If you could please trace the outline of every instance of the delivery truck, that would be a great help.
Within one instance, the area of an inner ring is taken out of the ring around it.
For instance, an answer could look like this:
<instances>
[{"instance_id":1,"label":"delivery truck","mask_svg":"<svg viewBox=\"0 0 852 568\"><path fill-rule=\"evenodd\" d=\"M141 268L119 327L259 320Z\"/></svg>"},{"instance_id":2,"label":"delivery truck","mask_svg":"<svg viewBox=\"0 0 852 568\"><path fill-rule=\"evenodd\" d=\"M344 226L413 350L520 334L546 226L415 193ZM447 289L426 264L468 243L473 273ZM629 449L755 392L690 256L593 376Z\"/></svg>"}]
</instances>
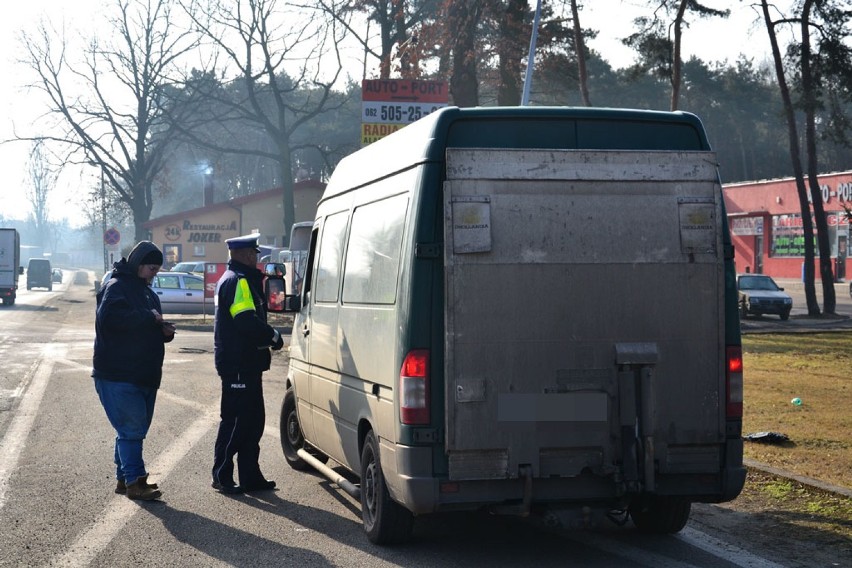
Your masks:
<instances>
[{"instance_id":1,"label":"delivery truck","mask_svg":"<svg viewBox=\"0 0 852 568\"><path fill-rule=\"evenodd\" d=\"M23 273L23 269L20 263L20 239L18 231L13 228L0 228L0 299L4 305L14 305L17 293L19 275Z\"/></svg>"},{"instance_id":2,"label":"delivery truck","mask_svg":"<svg viewBox=\"0 0 852 568\"><path fill-rule=\"evenodd\" d=\"M281 417L281 439L286 460L294 469L316 468L361 501L364 528L371 542L394 543L408 538L414 517L444 511L484 509L496 514L536 516L568 526L594 525L629 516L639 530L672 534L686 525L692 502L722 502L736 498L746 480L742 457L742 356L733 255L715 157L699 118L687 113L583 108L459 108L447 107L347 157L337 166L321 199L312 228L303 287L285 306L295 313ZM348 478L326 464L331 460L352 473Z\"/></svg>"}]
</instances>

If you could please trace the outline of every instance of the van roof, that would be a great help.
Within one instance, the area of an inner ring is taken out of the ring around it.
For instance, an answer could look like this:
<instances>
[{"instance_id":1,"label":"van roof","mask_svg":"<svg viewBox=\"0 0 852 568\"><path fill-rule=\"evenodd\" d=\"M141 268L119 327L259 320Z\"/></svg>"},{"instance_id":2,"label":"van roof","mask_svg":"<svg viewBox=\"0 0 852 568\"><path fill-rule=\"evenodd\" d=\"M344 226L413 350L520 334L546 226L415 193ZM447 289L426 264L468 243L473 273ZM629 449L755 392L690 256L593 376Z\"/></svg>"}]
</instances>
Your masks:
<instances>
[{"instance_id":1,"label":"van roof","mask_svg":"<svg viewBox=\"0 0 852 568\"><path fill-rule=\"evenodd\" d=\"M445 107L346 157L337 166L322 198L329 197L426 162L443 162L446 148L498 148L692 151L711 150L700 119L691 113L584 107L487 107L469 108Z\"/></svg>"}]
</instances>

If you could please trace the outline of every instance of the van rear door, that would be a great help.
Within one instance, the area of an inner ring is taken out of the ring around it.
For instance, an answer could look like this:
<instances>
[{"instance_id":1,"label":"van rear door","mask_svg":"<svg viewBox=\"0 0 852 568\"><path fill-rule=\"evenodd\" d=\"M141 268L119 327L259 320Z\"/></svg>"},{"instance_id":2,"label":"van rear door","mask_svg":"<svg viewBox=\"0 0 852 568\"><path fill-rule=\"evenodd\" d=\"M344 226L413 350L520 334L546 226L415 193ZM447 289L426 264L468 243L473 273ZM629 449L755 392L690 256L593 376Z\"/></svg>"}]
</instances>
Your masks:
<instances>
[{"instance_id":1,"label":"van rear door","mask_svg":"<svg viewBox=\"0 0 852 568\"><path fill-rule=\"evenodd\" d=\"M521 468L537 477L572 477L586 471L605 476L629 465L637 444L625 438L642 437L652 466L656 459L659 473L719 473L724 432L724 332L721 197L714 153L702 152L448 149L444 190L446 291L445 346L446 445L451 480L518 478Z\"/></svg>"}]
</instances>

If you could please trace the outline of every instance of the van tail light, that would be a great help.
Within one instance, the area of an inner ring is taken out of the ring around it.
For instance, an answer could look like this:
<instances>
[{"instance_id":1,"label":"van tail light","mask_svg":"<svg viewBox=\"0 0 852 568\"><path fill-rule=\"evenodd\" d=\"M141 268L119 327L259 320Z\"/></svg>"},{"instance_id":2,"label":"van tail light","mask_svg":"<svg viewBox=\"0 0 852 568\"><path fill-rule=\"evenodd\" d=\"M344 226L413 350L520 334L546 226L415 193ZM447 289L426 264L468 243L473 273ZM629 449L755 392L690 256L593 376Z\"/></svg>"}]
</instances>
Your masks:
<instances>
[{"instance_id":1,"label":"van tail light","mask_svg":"<svg viewBox=\"0 0 852 568\"><path fill-rule=\"evenodd\" d=\"M743 371L742 348L739 346L726 346L726 416L728 419L737 418L742 418L743 412Z\"/></svg>"},{"instance_id":2,"label":"van tail light","mask_svg":"<svg viewBox=\"0 0 852 568\"><path fill-rule=\"evenodd\" d=\"M400 419L403 424L412 425L425 425L430 423L429 393L430 389L429 380L429 350L413 350L408 353L403 361L400 373Z\"/></svg>"}]
</instances>

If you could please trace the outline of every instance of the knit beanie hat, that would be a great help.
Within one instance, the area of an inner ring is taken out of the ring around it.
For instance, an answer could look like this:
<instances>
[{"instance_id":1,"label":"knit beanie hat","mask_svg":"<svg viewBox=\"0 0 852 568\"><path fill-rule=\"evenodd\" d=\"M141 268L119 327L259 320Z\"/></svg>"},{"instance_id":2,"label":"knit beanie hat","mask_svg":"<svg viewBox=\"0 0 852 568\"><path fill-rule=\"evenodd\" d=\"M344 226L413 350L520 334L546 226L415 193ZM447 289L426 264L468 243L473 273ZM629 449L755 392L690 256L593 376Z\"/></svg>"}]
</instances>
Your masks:
<instances>
[{"instance_id":1,"label":"knit beanie hat","mask_svg":"<svg viewBox=\"0 0 852 568\"><path fill-rule=\"evenodd\" d=\"M139 264L142 265L155 265L162 266L164 258L162 252L155 248L155 249L147 253L142 259Z\"/></svg>"}]
</instances>

